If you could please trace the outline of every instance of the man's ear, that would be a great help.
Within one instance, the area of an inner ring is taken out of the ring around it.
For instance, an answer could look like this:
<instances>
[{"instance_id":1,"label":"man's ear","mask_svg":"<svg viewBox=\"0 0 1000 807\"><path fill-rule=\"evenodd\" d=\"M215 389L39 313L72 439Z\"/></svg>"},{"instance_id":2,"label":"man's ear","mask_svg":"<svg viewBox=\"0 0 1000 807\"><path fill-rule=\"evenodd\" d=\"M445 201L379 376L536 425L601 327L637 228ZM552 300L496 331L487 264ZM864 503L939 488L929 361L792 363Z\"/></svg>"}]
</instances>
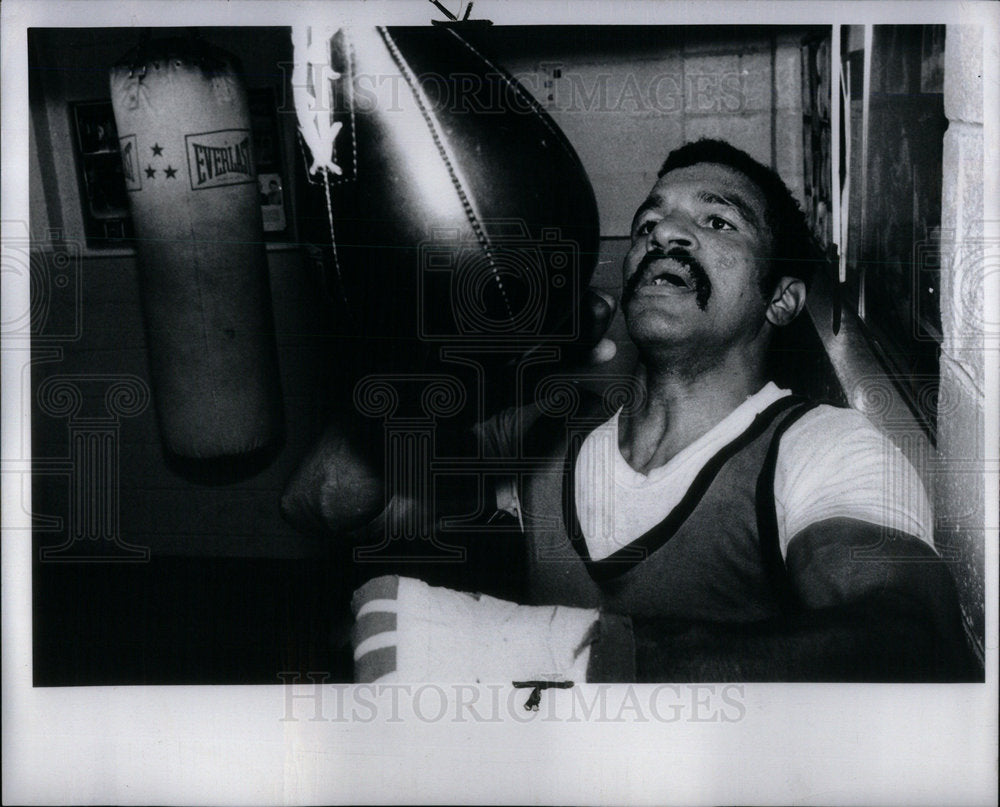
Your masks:
<instances>
[{"instance_id":1,"label":"man's ear","mask_svg":"<svg viewBox=\"0 0 1000 807\"><path fill-rule=\"evenodd\" d=\"M765 316L770 323L777 327L785 326L795 319L805 306L807 292L805 284L801 279L790 277L782 277L775 286Z\"/></svg>"}]
</instances>

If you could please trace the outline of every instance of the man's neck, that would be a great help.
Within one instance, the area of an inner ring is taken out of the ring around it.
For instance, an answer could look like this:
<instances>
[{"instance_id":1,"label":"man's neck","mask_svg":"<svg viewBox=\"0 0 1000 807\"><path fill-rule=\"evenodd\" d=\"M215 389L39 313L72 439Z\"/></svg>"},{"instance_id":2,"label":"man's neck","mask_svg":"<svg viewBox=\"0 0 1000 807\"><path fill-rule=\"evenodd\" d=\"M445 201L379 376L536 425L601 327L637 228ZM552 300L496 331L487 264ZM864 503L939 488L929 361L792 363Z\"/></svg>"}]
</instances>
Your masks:
<instances>
[{"instance_id":1,"label":"man's neck","mask_svg":"<svg viewBox=\"0 0 1000 807\"><path fill-rule=\"evenodd\" d=\"M634 470L646 474L669 461L672 457L704 435L764 386L765 382L762 372L750 369L742 362L730 367L727 363L692 376L662 368L653 369L639 364L637 375L645 393L642 405L631 412L622 411L619 421L618 443L623 457Z\"/></svg>"}]
</instances>

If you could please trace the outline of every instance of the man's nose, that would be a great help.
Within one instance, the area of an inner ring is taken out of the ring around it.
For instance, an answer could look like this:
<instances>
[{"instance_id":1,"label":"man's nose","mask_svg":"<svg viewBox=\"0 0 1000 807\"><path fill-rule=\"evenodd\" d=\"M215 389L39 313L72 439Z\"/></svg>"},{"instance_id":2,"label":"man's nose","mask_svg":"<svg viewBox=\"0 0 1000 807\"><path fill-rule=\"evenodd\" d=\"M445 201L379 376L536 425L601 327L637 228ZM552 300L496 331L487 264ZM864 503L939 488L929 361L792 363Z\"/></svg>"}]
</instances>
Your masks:
<instances>
[{"instance_id":1,"label":"man's nose","mask_svg":"<svg viewBox=\"0 0 1000 807\"><path fill-rule=\"evenodd\" d=\"M657 222L651 232L650 243L650 248L666 251L674 247L681 247L689 250L696 249L698 245L697 237L689 221L682 216L674 215L666 215Z\"/></svg>"}]
</instances>

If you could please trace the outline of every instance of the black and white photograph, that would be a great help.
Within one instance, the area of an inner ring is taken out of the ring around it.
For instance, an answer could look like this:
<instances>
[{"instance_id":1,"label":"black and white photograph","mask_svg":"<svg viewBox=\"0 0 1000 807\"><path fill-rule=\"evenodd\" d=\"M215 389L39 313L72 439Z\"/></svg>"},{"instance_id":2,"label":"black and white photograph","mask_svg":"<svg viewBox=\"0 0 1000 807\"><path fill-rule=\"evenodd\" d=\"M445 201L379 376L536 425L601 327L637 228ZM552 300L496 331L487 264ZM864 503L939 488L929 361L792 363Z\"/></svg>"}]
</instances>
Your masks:
<instances>
[{"instance_id":1,"label":"black and white photograph","mask_svg":"<svg viewBox=\"0 0 1000 807\"><path fill-rule=\"evenodd\" d=\"M4 804L280 803L995 804L997 721L998 368L1000 15L990 3L538 3L438 0L117 4L46 1L3 4L3 594Z\"/></svg>"}]
</instances>

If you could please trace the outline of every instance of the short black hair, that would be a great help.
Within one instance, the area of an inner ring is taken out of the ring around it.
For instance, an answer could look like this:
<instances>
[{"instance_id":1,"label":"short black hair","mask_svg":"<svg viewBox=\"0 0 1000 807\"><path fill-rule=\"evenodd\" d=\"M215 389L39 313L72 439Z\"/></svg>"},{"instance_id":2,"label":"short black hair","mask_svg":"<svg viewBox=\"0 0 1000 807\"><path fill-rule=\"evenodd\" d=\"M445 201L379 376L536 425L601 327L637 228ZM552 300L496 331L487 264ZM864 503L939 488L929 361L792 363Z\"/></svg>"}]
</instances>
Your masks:
<instances>
[{"instance_id":1,"label":"short black hair","mask_svg":"<svg viewBox=\"0 0 1000 807\"><path fill-rule=\"evenodd\" d=\"M747 177L762 193L766 201L765 222L771 232L772 252L770 270L761 277L761 291L766 296L770 295L779 279L784 276L799 278L809 287L816 268L825 258L798 203L776 172L758 162L745 152L722 140L704 138L686 144L669 153L658 174L658 179L671 171L701 163L721 164L737 171Z\"/></svg>"}]
</instances>

